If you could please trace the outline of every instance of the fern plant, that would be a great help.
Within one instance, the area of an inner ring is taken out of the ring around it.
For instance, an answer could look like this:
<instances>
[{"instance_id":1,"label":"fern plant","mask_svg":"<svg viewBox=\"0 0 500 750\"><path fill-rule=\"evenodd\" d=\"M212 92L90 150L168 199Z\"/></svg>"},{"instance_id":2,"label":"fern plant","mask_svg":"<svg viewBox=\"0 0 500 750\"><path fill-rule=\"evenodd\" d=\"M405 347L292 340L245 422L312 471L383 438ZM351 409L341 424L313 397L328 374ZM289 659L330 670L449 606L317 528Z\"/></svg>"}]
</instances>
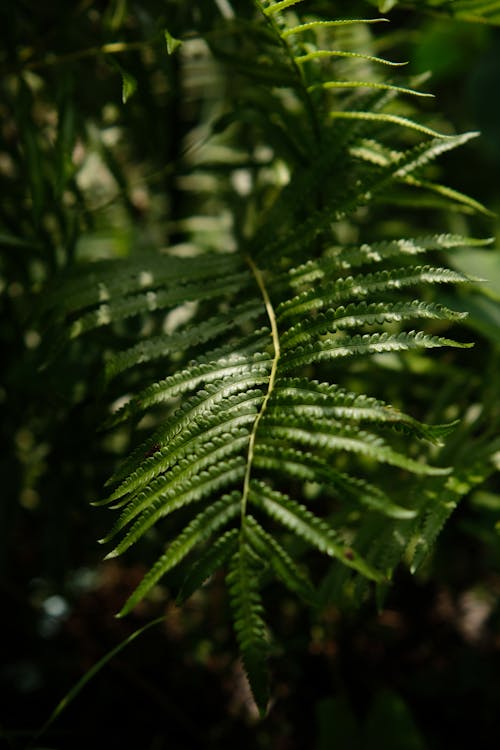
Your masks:
<instances>
[{"instance_id":1,"label":"fern plant","mask_svg":"<svg viewBox=\"0 0 500 750\"><path fill-rule=\"evenodd\" d=\"M442 257L456 247L482 245L485 241L449 234L421 232L409 237L370 237L370 207L396 190L423 191L465 211L485 211L475 200L429 180L425 167L444 152L466 143L477 134L446 135L415 118L412 107L398 98L425 96L417 81L405 86L380 71L394 71L397 64L370 51L369 26L385 19L328 18L309 1L258 2L237 17L228 3L217 26L204 34L208 60L226 75L226 98L215 112L203 145L185 158L182 178L206 212L203 221L178 223L176 241L167 251L144 253L126 260L97 264L70 277L44 303L66 319L70 340L105 326L114 331L113 350L106 359L105 376L116 405L105 426L113 429L129 422L151 432L123 461L109 481L109 495L95 504L120 511L104 543L114 545L107 558L122 554L155 527L167 546L120 611L125 616L166 575L179 568L185 577L177 598L182 603L216 571L224 568L240 653L258 707L265 714L269 696L266 665L271 639L265 616L263 588L276 579L311 606L320 606L338 595L363 596L374 585L382 595L401 559L414 569L424 556L457 499L485 474L471 469L459 476L440 461L439 449L455 424L427 425L371 391L372 376L386 359L425 349L471 346L448 336L443 329L464 317L436 300L437 285L464 284L470 279L446 266ZM199 229L211 214L232 210L232 226L214 234ZM169 44L181 69L189 69L192 31L180 46ZM116 341L130 336L132 317L139 322L138 340L120 350ZM204 183L210 185L206 199L197 194Z\"/></svg>"}]
</instances>

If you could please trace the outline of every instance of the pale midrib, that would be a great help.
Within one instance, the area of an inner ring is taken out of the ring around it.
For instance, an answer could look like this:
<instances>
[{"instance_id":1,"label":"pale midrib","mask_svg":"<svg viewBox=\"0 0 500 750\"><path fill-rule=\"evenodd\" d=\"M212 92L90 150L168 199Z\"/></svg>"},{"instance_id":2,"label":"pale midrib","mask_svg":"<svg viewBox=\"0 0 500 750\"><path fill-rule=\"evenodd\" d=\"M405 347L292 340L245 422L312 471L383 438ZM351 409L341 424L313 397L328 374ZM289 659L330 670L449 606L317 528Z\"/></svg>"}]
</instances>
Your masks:
<instances>
[{"instance_id":1,"label":"pale midrib","mask_svg":"<svg viewBox=\"0 0 500 750\"><path fill-rule=\"evenodd\" d=\"M260 409L254 422L250 436L248 447L246 467L243 484L241 507L241 517L242 529L244 525L250 487L250 483L254 454L255 442L259 424L265 412L274 388L280 354L280 344L277 324L274 309L267 291L262 273L250 257L246 257L246 261L251 269L263 298L267 314L270 322L274 353L267 390Z\"/></svg>"}]
</instances>

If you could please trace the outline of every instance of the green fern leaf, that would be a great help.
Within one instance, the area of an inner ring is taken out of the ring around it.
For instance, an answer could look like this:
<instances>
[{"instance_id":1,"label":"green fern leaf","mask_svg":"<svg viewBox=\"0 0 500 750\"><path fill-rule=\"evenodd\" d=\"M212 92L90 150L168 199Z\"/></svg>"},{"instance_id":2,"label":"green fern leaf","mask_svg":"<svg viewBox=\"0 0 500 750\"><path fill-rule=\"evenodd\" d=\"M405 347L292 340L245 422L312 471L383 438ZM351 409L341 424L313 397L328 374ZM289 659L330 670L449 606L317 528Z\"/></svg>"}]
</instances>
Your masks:
<instances>
[{"instance_id":1,"label":"green fern leaf","mask_svg":"<svg viewBox=\"0 0 500 750\"><path fill-rule=\"evenodd\" d=\"M450 201L453 205L461 207L463 211L472 214L479 213L490 217L494 217L495 213L486 208L482 203L461 192L440 184L426 180L416 179L415 177L406 175L403 181L408 185L434 193Z\"/></svg>"},{"instance_id":2,"label":"green fern leaf","mask_svg":"<svg viewBox=\"0 0 500 750\"><path fill-rule=\"evenodd\" d=\"M317 29L338 27L361 24L372 24L388 22L388 19L382 18L376 18L372 19L353 19L331 20L318 20L305 23L285 29L281 33L282 37L285 38L289 36L299 34Z\"/></svg>"},{"instance_id":3,"label":"green fern leaf","mask_svg":"<svg viewBox=\"0 0 500 750\"><path fill-rule=\"evenodd\" d=\"M179 285L169 290L151 290L145 293L110 301L87 313L74 322L70 330L70 337L74 338L95 328L117 322L136 315L174 307L184 302L219 299L224 295L239 292L248 282L248 274L240 273L203 283Z\"/></svg>"},{"instance_id":4,"label":"green fern leaf","mask_svg":"<svg viewBox=\"0 0 500 750\"><path fill-rule=\"evenodd\" d=\"M363 421L394 425L405 428L412 435L439 445L440 439L448 434L457 423L442 425L426 425L380 400L346 391L338 386L311 380L296 378L279 378L273 396L273 402L279 408L300 416L331 417L340 421L345 420L357 422Z\"/></svg>"},{"instance_id":5,"label":"green fern leaf","mask_svg":"<svg viewBox=\"0 0 500 750\"><path fill-rule=\"evenodd\" d=\"M204 541L238 514L239 510L239 493L235 492L224 497L198 514L184 530L169 546L166 552L155 564L147 574L119 613L120 617L126 615L166 573L179 564L191 551L198 544Z\"/></svg>"},{"instance_id":6,"label":"green fern leaf","mask_svg":"<svg viewBox=\"0 0 500 750\"><path fill-rule=\"evenodd\" d=\"M442 482L431 485L425 491L427 507L419 519L414 522L411 539L408 545L407 560L413 573L422 565L446 521L456 508L460 500L474 487L483 482L499 468L493 458L500 448L500 439L494 439L490 443L475 449L462 462L454 474Z\"/></svg>"},{"instance_id":7,"label":"green fern leaf","mask_svg":"<svg viewBox=\"0 0 500 750\"><path fill-rule=\"evenodd\" d=\"M235 390L229 384L238 382L238 378L247 378L247 387L257 386L265 380L271 365L271 358L266 354L257 352L259 345L264 349L268 339L259 334L247 339L244 344L235 351L235 347L224 347L194 361L190 366L147 388L128 402L109 418L104 427L108 428L134 417L156 405L169 402L170 400L195 389L203 383L207 384L218 381L225 382L228 388L226 396Z\"/></svg>"},{"instance_id":8,"label":"green fern leaf","mask_svg":"<svg viewBox=\"0 0 500 750\"><path fill-rule=\"evenodd\" d=\"M310 284L318 280L327 279L339 271L362 265L386 261L397 257L412 256L436 250L447 250L462 247L480 247L491 244L491 239L476 239L448 234L443 234L415 238L411 238L380 242L371 244L364 244L358 247L334 247L329 249L320 260L310 260L301 266L295 268L290 271L291 284L295 287Z\"/></svg>"},{"instance_id":9,"label":"green fern leaf","mask_svg":"<svg viewBox=\"0 0 500 750\"><path fill-rule=\"evenodd\" d=\"M253 300L242 306L236 311L214 316L207 320L185 327L173 333L152 337L117 355L110 357L106 363L106 379L109 381L125 370L135 366L170 356L180 351L186 350L198 344L208 342L249 321L261 314L261 305Z\"/></svg>"},{"instance_id":10,"label":"green fern leaf","mask_svg":"<svg viewBox=\"0 0 500 750\"><path fill-rule=\"evenodd\" d=\"M267 560L277 577L293 592L297 594L307 603L311 605L315 603L315 593L314 588L305 571L301 569L273 536L265 531L262 526L249 514L246 525L246 536L253 547L263 560Z\"/></svg>"},{"instance_id":11,"label":"green fern leaf","mask_svg":"<svg viewBox=\"0 0 500 750\"><path fill-rule=\"evenodd\" d=\"M437 292L423 301L414 288L471 282L467 276L438 265L411 265L414 256L483 245L487 242L447 233L345 245L342 237L366 237L371 223L357 219L374 201L396 201L416 189L472 212L483 209L475 200L428 180L427 166L449 150L465 144L478 134L443 135L398 111L398 94L421 95L422 78L404 84L382 77L378 65L400 65L371 54L377 47L350 50L330 35L354 24L379 22L386 19L328 19L300 0L255 1L258 17L223 19L205 38L219 75L238 76L236 84L223 87L227 96L217 115L202 142L183 156L180 189L189 191L190 218L171 217L171 224L194 255L183 258L184 247L91 267L86 273L70 273L65 289L57 289L41 305L42 317L66 320L70 339L108 325L111 352L105 367L119 408L110 414L104 427L119 427L120 440L129 434L123 423L129 419L142 435L150 430L108 480L109 495L97 504L120 510L105 542L115 539L109 558L123 553L155 526L167 539L167 547L119 612L126 615L168 572L181 567L185 580L177 599L182 602L220 568L229 569L226 580L244 667L261 714L266 712L269 694L266 662L269 648L261 591L274 578L313 606L318 600L307 566L310 555L333 567L320 587L323 598L336 588L364 593L373 582L385 587L402 556L414 567L422 560L445 518L480 470L452 474L442 454L429 466L409 438L441 445L456 423L429 426L362 391L362 381L376 355L442 347L469 347L439 332L465 316L440 304ZM169 334L164 315L188 302L188 319ZM362 65L363 73L342 81L326 67L338 58L345 70ZM178 73L196 102L202 87L184 79L188 56ZM205 219L233 214L219 235ZM128 320L134 316L144 325L136 339ZM351 378L352 356L365 359ZM339 89L332 112L325 103ZM231 252L212 252L211 247L232 247Z\"/></svg>"},{"instance_id":12,"label":"green fern leaf","mask_svg":"<svg viewBox=\"0 0 500 750\"><path fill-rule=\"evenodd\" d=\"M323 81L312 85L308 87L308 91L314 91L319 89L323 90L353 88L351 89L363 88L387 91L392 91L397 93L421 97L433 97L433 95L428 93L391 84L372 81L354 81L356 80L342 81L333 80L331 81Z\"/></svg>"},{"instance_id":13,"label":"green fern leaf","mask_svg":"<svg viewBox=\"0 0 500 750\"><path fill-rule=\"evenodd\" d=\"M388 66L396 67L405 65L406 63L395 62L382 58L365 54L339 50L329 50L319 49L295 57L295 61L300 64L314 60L321 60L336 57L344 57L350 59L358 59L381 64ZM282 36L286 36L285 32Z\"/></svg>"},{"instance_id":14,"label":"green fern leaf","mask_svg":"<svg viewBox=\"0 0 500 750\"><path fill-rule=\"evenodd\" d=\"M303 2L305 0L281 0L268 6L263 9L266 15L271 15L279 12L299 3Z\"/></svg>"},{"instance_id":15,"label":"green fern leaf","mask_svg":"<svg viewBox=\"0 0 500 750\"><path fill-rule=\"evenodd\" d=\"M136 516L140 514L124 537L107 556L107 558L115 557L121 554L133 544L158 521L179 509L199 502L220 490L239 482L243 480L245 469L244 461L239 457L229 459L222 464L210 466L196 477L164 487L162 482L153 483L150 492L154 497L143 501L141 496L129 509L127 508L109 535L111 537L120 530Z\"/></svg>"},{"instance_id":16,"label":"green fern leaf","mask_svg":"<svg viewBox=\"0 0 500 750\"><path fill-rule=\"evenodd\" d=\"M213 405L218 404L216 409L210 408L210 402L206 402L204 392L198 394L185 403L177 415L178 420L174 425L169 421L161 426L151 437L137 447L119 467L105 485L118 485L113 492L118 497L136 488L134 474L138 469L146 481L150 471L150 479L168 469L179 457L195 449L197 440L201 435L208 440L224 432L228 432L249 423L249 415L254 421L256 409L262 403L263 397L260 390L251 388L243 389L241 394L233 394L225 398L212 401ZM209 384L205 390L209 395L212 389ZM137 488L142 484L142 478L138 479ZM99 504L108 503L107 499ZM179 424L184 424L183 428L179 428ZM200 413L196 414L199 405ZM218 389L215 383L213 388ZM208 408L203 408L202 403Z\"/></svg>"},{"instance_id":17,"label":"green fern leaf","mask_svg":"<svg viewBox=\"0 0 500 750\"><path fill-rule=\"evenodd\" d=\"M327 523L316 516L303 506L284 494L271 489L261 482L253 481L251 487L249 497L251 504L276 520L314 548L326 555L334 557L347 566L357 570L370 579L382 581L384 577L381 573L372 568L353 550L347 545L343 544L341 540Z\"/></svg>"},{"instance_id":18,"label":"green fern leaf","mask_svg":"<svg viewBox=\"0 0 500 750\"><path fill-rule=\"evenodd\" d=\"M365 297L395 290L400 290L406 287L425 284L464 283L472 280L464 275L448 269L428 266L410 267L390 271L386 270L369 274L362 274L358 276L341 278L334 282L329 282L319 289L305 291L281 304L277 310L279 323L292 316L300 318L314 311L336 306L350 299L361 299Z\"/></svg>"},{"instance_id":19,"label":"green fern leaf","mask_svg":"<svg viewBox=\"0 0 500 750\"><path fill-rule=\"evenodd\" d=\"M340 306L335 309L330 309L323 313L319 313L314 319L302 321L285 331L282 337L282 346L283 350L291 349L300 344L310 341L312 337L329 332L333 332L361 326L372 326L392 322L401 322L419 318L439 320L460 320L468 315L453 311L439 304L427 303L417 300L407 302L389 303L374 303L368 304L363 301L359 303L352 303L346 307Z\"/></svg>"},{"instance_id":20,"label":"green fern leaf","mask_svg":"<svg viewBox=\"0 0 500 750\"><path fill-rule=\"evenodd\" d=\"M255 556L250 551L249 544L244 538L240 540L238 551L233 555L227 581L234 618L234 626L243 661L244 666L255 700L260 712L261 716L265 715L269 699L269 680L267 668L267 661L269 646L267 631L263 618L263 608L259 590L259 569L255 563Z\"/></svg>"},{"instance_id":21,"label":"green fern leaf","mask_svg":"<svg viewBox=\"0 0 500 750\"><path fill-rule=\"evenodd\" d=\"M223 534L212 543L210 543L207 549L199 555L189 570L183 582L176 600L176 604L180 605L200 588L205 581L218 570L223 567L228 560L233 556L237 549L239 532L237 528L233 528Z\"/></svg>"},{"instance_id":22,"label":"green fern leaf","mask_svg":"<svg viewBox=\"0 0 500 750\"><path fill-rule=\"evenodd\" d=\"M164 473L187 455L194 455L201 439L205 445L222 435L236 435L239 429L246 426L250 427L255 420L258 408L262 404L263 394L259 391L246 388L242 383L243 393L229 396L217 390L218 399L209 404L203 393L199 393L183 407L178 418L170 421L154 434L152 448L149 440L130 456L125 465L112 478L113 482L120 481L119 485L101 504L108 504L129 493L136 492L147 486L157 476ZM151 450L155 450L152 455L148 455ZM196 416L196 412L200 412L200 416Z\"/></svg>"},{"instance_id":23,"label":"green fern leaf","mask_svg":"<svg viewBox=\"0 0 500 750\"><path fill-rule=\"evenodd\" d=\"M283 413L271 411L263 419L263 425L271 439L287 444L294 443L307 448L323 449L329 451L344 451L367 457L381 463L386 463L417 474L432 475L449 474L450 468L433 467L413 460L391 449L380 436L347 425L337 424L323 418L287 416Z\"/></svg>"},{"instance_id":24,"label":"green fern leaf","mask_svg":"<svg viewBox=\"0 0 500 750\"><path fill-rule=\"evenodd\" d=\"M237 255L207 253L196 257L180 257L149 252L137 259L132 259L125 261L106 261L94 264L86 274L76 273L68 275L64 282L44 296L43 309L52 309L69 314L118 298L148 290L157 290L169 285L186 284L230 276L242 270L241 258Z\"/></svg>"},{"instance_id":25,"label":"green fern leaf","mask_svg":"<svg viewBox=\"0 0 500 750\"><path fill-rule=\"evenodd\" d=\"M383 124L391 124L417 131L426 135L438 138L451 138L454 136L449 136L438 132L432 129L414 121L408 118L393 114L359 111L336 110L330 112L331 119L342 119L375 122Z\"/></svg>"},{"instance_id":26,"label":"green fern leaf","mask_svg":"<svg viewBox=\"0 0 500 750\"><path fill-rule=\"evenodd\" d=\"M359 504L393 518L412 518L416 515L416 511L396 504L379 488L365 481L342 472L337 471L330 466L328 462L308 452L285 448L280 443L274 443L268 439L265 443L261 443L256 451L254 462L255 466L268 472L275 472L279 475L285 472L292 478L319 484L330 494L349 504Z\"/></svg>"},{"instance_id":27,"label":"green fern leaf","mask_svg":"<svg viewBox=\"0 0 500 750\"><path fill-rule=\"evenodd\" d=\"M287 372L306 365L330 360L377 353L407 351L418 348L454 347L463 348L470 348L472 344L459 342L441 337L429 335L422 332L410 331L411 332L392 335L388 333L366 335L344 336L337 338L325 338L318 342L302 345L289 352L285 352L282 358L281 365L282 372Z\"/></svg>"}]
</instances>

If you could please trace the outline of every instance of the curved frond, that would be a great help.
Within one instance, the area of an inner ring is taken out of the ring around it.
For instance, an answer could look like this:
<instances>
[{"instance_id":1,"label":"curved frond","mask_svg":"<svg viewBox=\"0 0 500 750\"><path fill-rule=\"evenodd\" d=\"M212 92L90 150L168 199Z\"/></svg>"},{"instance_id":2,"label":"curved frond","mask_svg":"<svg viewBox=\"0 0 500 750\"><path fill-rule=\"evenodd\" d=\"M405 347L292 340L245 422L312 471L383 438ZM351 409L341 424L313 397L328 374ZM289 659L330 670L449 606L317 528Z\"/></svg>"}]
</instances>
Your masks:
<instances>
[{"instance_id":1,"label":"curved frond","mask_svg":"<svg viewBox=\"0 0 500 750\"><path fill-rule=\"evenodd\" d=\"M428 266L409 267L393 270L388 270L355 276L344 277L332 282L327 281L325 285L319 289L307 290L281 304L277 310L279 323L290 317L300 317L315 311L330 307L334 307L350 299L362 299L371 295L386 294L394 290L400 290L406 287L425 284L465 283L471 280L462 274L446 268L440 268Z\"/></svg>"},{"instance_id":2,"label":"curved frond","mask_svg":"<svg viewBox=\"0 0 500 750\"><path fill-rule=\"evenodd\" d=\"M380 488L365 481L342 472L337 471L325 460L310 452L296 450L292 448L284 448L282 444L268 439L265 443L261 444L255 456L254 463L256 467L278 475L285 472L292 478L319 484L331 495L335 496L344 504L359 504L393 518L413 518L416 514L415 510L395 504Z\"/></svg>"},{"instance_id":3,"label":"curved frond","mask_svg":"<svg viewBox=\"0 0 500 750\"><path fill-rule=\"evenodd\" d=\"M246 533L248 540L261 557L268 562L274 573L291 591L297 594L308 604L313 604L315 597L314 588L306 572L299 567L285 550L273 536L265 531L262 527L250 514L247 518L247 526Z\"/></svg>"},{"instance_id":4,"label":"curved frond","mask_svg":"<svg viewBox=\"0 0 500 750\"><path fill-rule=\"evenodd\" d=\"M238 310L214 316L204 321L185 327L173 333L150 337L147 341L142 341L129 349L112 356L106 363L106 377L108 381L128 369L144 363L151 362L191 348L201 343L205 343L228 333L228 331L250 321L262 313L261 306L256 302L252 300Z\"/></svg>"},{"instance_id":5,"label":"curved frond","mask_svg":"<svg viewBox=\"0 0 500 750\"><path fill-rule=\"evenodd\" d=\"M197 591L208 578L226 564L236 551L238 544L238 537L239 533L237 528L233 528L224 533L212 543L210 543L205 551L198 555L197 559L189 570L176 599L176 603L180 605L188 598Z\"/></svg>"},{"instance_id":6,"label":"curved frond","mask_svg":"<svg viewBox=\"0 0 500 750\"><path fill-rule=\"evenodd\" d=\"M304 2L304 0L279 0L278 2L274 2L263 9L266 15L272 15L277 13L299 3Z\"/></svg>"},{"instance_id":7,"label":"curved frond","mask_svg":"<svg viewBox=\"0 0 500 750\"><path fill-rule=\"evenodd\" d=\"M372 568L358 555L349 546L344 543L327 523L312 513L304 506L296 502L282 493L272 490L261 482L253 481L249 497L250 503L280 523L314 548L330 557L334 557L347 566L357 570L370 579L378 581L384 580L382 574Z\"/></svg>"},{"instance_id":8,"label":"curved frond","mask_svg":"<svg viewBox=\"0 0 500 750\"><path fill-rule=\"evenodd\" d=\"M269 679L267 669L267 661L269 646L267 631L263 618L263 607L259 589L259 567L255 562L255 556L251 553L247 539L242 539L236 552L231 561L227 580L234 619L234 626L245 670L256 702L262 716L266 712L269 699Z\"/></svg>"},{"instance_id":9,"label":"curved frond","mask_svg":"<svg viewBox=\"0 0 500 750\"><path fill-rule=\"evenodd\" d=\"M391 449L380 436L357 427L339 424L324 418L285 416L285 413L271 411L265 417L264 424L267 434L272 440L279 441L284 445L295 444L315 449L323 449L327 451L343 451L360 455L418 474L449 474L450 468L432 467L425 463L421 463Z\"/></svg>"},{"instance_id":10,"label":"curved frond","mask_svg":"<svg viewBox=\"0 0 500 750\"><path fill-rule=\"evenodd\" d=\"M224 497L219 501L211 505L196 516L184 530L169 546L164 555L160 558L146 575L132 595L127 601L119 614L123 616L131 610L157 582L164 575L183 560L197 544L204 541L235 517L239 510L239 496L237 492Z\"/></svg>"},{"instance_id":11,"label":"curved frond","mask_svg":"<svg viewBox=\"0 0 500 750\"><path fill-rule=\"evenodd\" d=\"M284 29L282 33L283 38L293 35L300 34L317 29L338 27L361 24L372 24L388 22L388 19L384 18L373 18L371 19L353 19L331 20L318 20L312 21Z\"/></svg>"},{"instance_id":12,"label":"curved frond","mask_svg":"<svg viewBox=\"0 0 500 750\"><path fill-rule=\"evenodd\" d=\"M400 322L422 318L438 320L458 320L464 318L466 314L453 311L440 304L428 303L417 300L392 303L383 302L369 304L364 301L350 304L345 307L341 305L335 309L329 309L324 313L320 313L311 320L301 321L284 332L282 339L283 350L292 349L296 346L309 341L316 336L326 333L364 326L374 326L392 322Z\"/></svg>"},{"instance_id":13,"label":"curved frond","mask_svg":"<svg viewBox=\"0 0 500 750\"><path fill-rule=\"evenodd\" d=\"M373 81L359 81L355 80L343 81L338 81L324 81L314 84L307 89L310 91L321 89L326 90L352 88L352 89L361 88L373 89L387 91L391 91L402 94L423 97L432 97L433 95L425 92L421 92L416 90L403 87L392 84Z\"/></svg>"},{"instance_id":14,"label":"curved frond","mask_svg":"<svg viewBox=\"0 0 500 750\"><path fill-rule=\"evenodd\" d=\"M329 50L319 49L295 57L295 61L298 63L305 63L314 60L322 60L334 57L344 57L350 59L358 59L381 64L393 67L397 67L405 65L407 63L396 62L370 55L340 50ZM317 84L320 87L324 84Z\"/></svg>"},{"instance_id":15,"label":"curved frond","mask_svg":"<svg viewBox=\"0 0 500 750\"><path fill-rule=\"evenodd\" d=\"M473 474L456 472L439 450L457 423L430 425L420 421L429 410L418 388L406 402L384 379L387 363L409 367L400 377L420 377L425 350L471 346L453 339L464 314L443 305L438 286L468 284L472 279L446 266L446 254L456 248L484 246L490 241L437 232L421 236L410 226L407 236L394 236L402 221L395 206L389 234L371 204L418 190L474 211L485 211L476 201L434 182L428 167L441 155L470 141L477 133L441 134L419 121L416 111L424 78L402 83L393 70L401 64L378 57L376 43L351 50L351 26L385 19L329 19L307 0L256 1L244 19L219 17L217 29L199 33L222 79L226 75L222 106L208 106L198 80L188 96L214 115L200 139L198 128L182 135L191 146L183 156L175 190L186 191L192 219L169 215L166 222L179 243L167 252L132 252L132 258L80 268L40 303L43 319L66 320L66 341L83 349L83 333L102 337L109 349L104 370L113 400L104 428L117 430L116 444L137 441L107 483L108 496L96 503L118 512L104 543L114 542L107 558L122 554L154 527L151 547L164 537L163 551L119 613L126 614L172 569L185 578L177 601L183 601L221 568L225 570L236 635L252 692L263 715L269 698L267 669L270 635L264 620L265 587L274 578L313 607L347 579L350 591L369 591L373 582L386 585L400 560L416 568ZM399 95L413 95L401 110ZM181 93L184 60L178 72Z\"/></svg>"},{"instance_id":16,"label":"curved frond","mask_svg":"<svg viewBox=\"0 0 500 750\"><path fill-rule=\"evenodd\" d=\"M255 336L248 340L247 345L234 352L234 347L227 347L199 358L186 368L150 386L128 402L107 420L106 427L110 427L137 415L154 406L165 403L204 384L220 381L227 385L227 396L236 389L230 385L238 382L238 378L247 378L247 387L253 387L264 381L271 365L270 355L256 351L260 343L264 349L268 337Z\"/></svg>"},{"instance_id":17,"label":"curved frond","mask_svg":"<svg viewBox=\"0 0 500 750\"><path fill-rule=\"evenodd\" d=\"M335 247L329 248L320 260L310 260L301 266L291 269L290 273L291 283L294 287L311 284L316 281L326 280L340 271L363 265L388 261L394 258L416 255L438 250L447 250L463 247L480 247L491 244L491 239L476 239L448 234L443 234L412 238L408 238L350 247Z\"/></svg>"},{"instance_id":18,"label":"curved frond","mask_svg":"<svg viewBox=\"0 0 500 750\"><path fill-rule=\"evenodd\" d=\"M202 392L193 398L180 412L178 417L159 429L154 436L154 452L150 455L149 441L132 454L119 473L111 477L115 481L124 476L119 485L102 504L108 504L127 494L140 490L148 485L157 476L164 473L187 455L195 455L200 443L206 445L223 435L227 436L236 434L240 428L252 425L263 398L261 391L248 389L243 381L241 394L228 395L215 386L211 391L219 397L209 402ZM209 390L206 395L211 395Z\"/></svg>"},{"instance_id":19,"label":"curved frond","mask_svg":"<svg viewBox=\"0 0 500 750\"><path fill-rule=\"evenodd\" d=\"M242 267L241 258L237 255L208 253L194 257L180 257L175 255L152 252L148 252L137 258L117 261L105 261L95 264L84 274L77 272L70 274L63 284L46 295L43 301L44 308L67 314L80 312L88 308L121 299L127 295L136 295L142 292L161 290L166 286L188 285L213 280L240 272Z\"/></svg>"},{"instance_id":20,"label":"curved frond","mask_svg":"<svg viewBox=\"0 0 500 750\"><path fill-rule=\"evenodd\" d=\"M470 348L472 344L459 342L441 337L429 335L418 330L393 335L388 333L350 336L343 336L336 338L325 338L321 341L300 346L295 350L285 353L282 359L282 370L285 372L314 363L330 360L376 353L409 351L418 348L433 348L447 346L462 348Z\"/></svg>"},{"instance_id":21,"label":"curved frond","mask_svg":"<svg viewBox=\"0 0 500 750\"><path fill-rule=\"evenodd\" d=\"M171 289L150 290L144 293L131 295L104 303L95 310L90 311L74 322L70 330L70 337L75 338L95 328L111 324L136 315L174 307L184 302L220 299L222 295L238 293L248 282L248 277L246 273L240 273L207 282L192 284L179 285Z\"/></svg>"},{"instance_id":22,"label":"curved frond","mask_svg":"<svg viewBox=\"0 0 500 750\"><path fill-rule=\"evenodd\" d=\"M273 403L290 413L305 416L330 417L340 421L355 422L372 422L403 427L411 434L437 444L453 428L456 423L444 425L426 425L390 405L374 398L346 391L338 386L307 379L295 378L282 378L278 381L274 394Z\"/></svg>"},{"instance_id":23,"label":"curved frond","mask_svg":"<svg viewBox=\"0 0 500 750\"><path fill-rule=\"evenodd\" d=\"M454 137L436 131L415 121L403 116L386 113L358 111L338 110L329 112L329 116L333 119L339 119L354 120L394 125L416 131L428 136L445 139Z\"/></svg>"}]
</instances>

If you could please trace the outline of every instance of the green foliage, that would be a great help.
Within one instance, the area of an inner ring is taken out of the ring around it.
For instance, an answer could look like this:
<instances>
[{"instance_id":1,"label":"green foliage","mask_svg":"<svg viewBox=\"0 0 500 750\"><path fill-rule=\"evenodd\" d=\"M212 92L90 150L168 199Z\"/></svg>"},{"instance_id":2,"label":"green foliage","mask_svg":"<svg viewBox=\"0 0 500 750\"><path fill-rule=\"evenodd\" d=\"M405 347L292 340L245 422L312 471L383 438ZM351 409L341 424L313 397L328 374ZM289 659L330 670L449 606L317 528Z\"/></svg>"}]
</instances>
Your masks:
<instances>
[{"instance_id":1,"label":"green foliage","mask_svg":"<svg viewBox=\"0 0 500 750\"><path fill-rule=\"evenodd\" d=\"M173 35L165 30L171 83L183 84L199 108L211 110L199 147L185 157L178 177L189 195L191 216L173 216L168 249L70 268L44 292L37 314L55 332L55 352L107 331L104 372L113 403L104 426L124 435L130 422L142 437L108 482L109 496L95 504L121 510L104 542L114 541L108 557L118 556L156 529L168 544L119 613L124 616L170 572L182 571L181 602L222 566L226 577L236 636L259 713L266 713L269 693L266 663L273 638L266 622L265 587L276 579L313 607L348 598L361 602L374 586L381 598L400 562L416 571L459 499L494 470L495 442L488 442L457 471L446 445L457 415L436 425L405 413L407 394L385 394L380 374L394 358L400 367L425 366L421 350L448 347L452 360L471 345L457 324L467 313L440 299L440 288L470 284L472 277L447 267L445 251L481 247L489 241L439 231L379 232L379 200L398 213L393 190L410 189L432 202L437 194L447 205L470 214L486 212L478 202L433 180L434 159L478 135L441 133L430 117L423 123L412 104L398 96L422 97L418 80L404 86L387 74L397 64L376 55L368 31L377 19L332 19L307 0L282 0L243 8L196 30L196 15ZM199 43L206 52L211 74L224 80L224 92L213 105L190 70L189 45ZM45 185L31 130L23 136L30 159L34 224L38 223ZM140 81L120 66L126 107L141 93ZM430 262L415 264L414 256L427 254ZM229 228L216 218L230 215ZM359 52L360 28L367 35ZM473 3L460 3L471 14Z\"/></svg>"},{"instance_id":2,"label":"green foliage","mask_svg":"<svg viewBox=\"0 0 500 750\"><path fill-rule=\"evenodd\" d=\"M461 20L493 24L497 25L500 24L500 12L496 0L425 0L421 0L417 3L407 2L400 2L400 0L368 0L370 3L378 8L380 12L385 13L391 10L396 6L400 5L405 6L413 6L419 9L428 9L429 11L442 13L446 16L450 16Z\"/></svg>"}]
</instances>

